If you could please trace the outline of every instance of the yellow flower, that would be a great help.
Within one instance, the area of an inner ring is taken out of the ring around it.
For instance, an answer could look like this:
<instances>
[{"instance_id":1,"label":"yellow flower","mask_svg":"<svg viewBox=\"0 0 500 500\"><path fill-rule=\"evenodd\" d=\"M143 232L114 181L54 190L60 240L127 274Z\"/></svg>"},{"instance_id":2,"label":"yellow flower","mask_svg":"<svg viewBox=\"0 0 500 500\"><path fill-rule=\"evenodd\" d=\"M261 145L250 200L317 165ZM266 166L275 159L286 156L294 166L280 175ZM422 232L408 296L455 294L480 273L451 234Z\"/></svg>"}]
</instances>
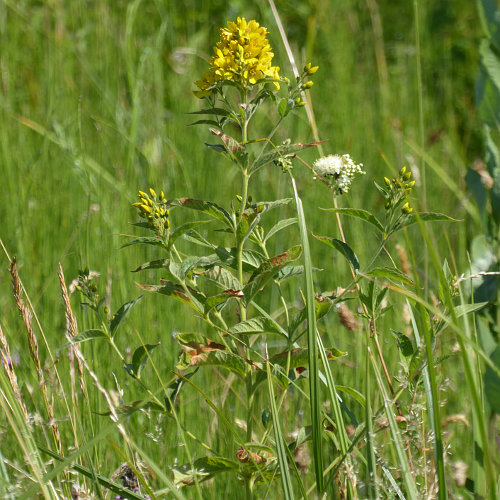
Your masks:
<instances>
[{"instance_id":1,"label":"yellow flower","mask_svg":"<svg viewBox=\"0 0 500 500\"><path fill-rule=\"evenodd\" d=\"M274 54L266 37L267 33L266 28L260 26L258 22L254 20L248 22L243 18L238 17L236 22L229 21L226 27L220 29L220 40L214 48L214 55L209 61L211 66L207 72L195 83L200 90L193 93L200 98L209 95L217 81L233 81L239 83L245 87L249 85L255 85L260 80L267 78L276 80L280 79L278 66L272 66L272 61ZM280 87L278 82L273 82L277 91Z\"/></svg>"}]
</instances>

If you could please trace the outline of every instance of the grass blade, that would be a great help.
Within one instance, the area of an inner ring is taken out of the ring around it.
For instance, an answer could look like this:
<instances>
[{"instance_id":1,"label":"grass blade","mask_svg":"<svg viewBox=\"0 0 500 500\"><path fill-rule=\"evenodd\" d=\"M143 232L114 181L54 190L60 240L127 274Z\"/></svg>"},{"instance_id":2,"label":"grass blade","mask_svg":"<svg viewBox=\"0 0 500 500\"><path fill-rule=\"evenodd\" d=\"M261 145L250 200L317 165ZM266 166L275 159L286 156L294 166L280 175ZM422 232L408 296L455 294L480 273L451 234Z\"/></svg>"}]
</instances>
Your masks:
<instances>
[{"instance_id":1,"label":"grass blade","mask_svg":"<svg viewBox=\"0 0 500 500\"><path fill-rule=\"evenodd\" d=\"M306 223L301 200L298 195L295 181L292 177L292 183L294 192L299 223L300 235L303 252L306 287L307 329L309 361L309 376L310 398L311 420L314 462L316 480L318 493L320 493L324 490L323 475L323 464L321 434L321 421L319 379L317 335L316 322L312 265L308 240Z\"/></svg>"}]
</instances>

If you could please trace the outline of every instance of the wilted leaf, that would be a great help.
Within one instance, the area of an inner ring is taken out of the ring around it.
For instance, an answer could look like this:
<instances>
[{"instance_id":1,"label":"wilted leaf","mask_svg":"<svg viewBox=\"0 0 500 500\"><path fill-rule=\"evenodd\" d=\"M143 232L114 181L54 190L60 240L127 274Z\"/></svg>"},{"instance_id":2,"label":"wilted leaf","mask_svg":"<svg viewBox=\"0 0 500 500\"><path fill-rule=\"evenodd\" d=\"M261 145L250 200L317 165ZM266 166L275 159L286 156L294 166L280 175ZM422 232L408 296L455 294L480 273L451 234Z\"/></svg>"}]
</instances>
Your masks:
<instances>
[{"instance_id":1,"label":"wilted leaf","mask_svg":"<svg viewBox=\"0 0 500 500\"><path fill-rule=\"evenodd\" d=\"M183 370L189 367L208 366L219 366L227 369L244 378L246 373L247 363L243 358L226 350L225 346L215 342L198 334L177 334L176 339L179 343L183 351L176 367L178 369Z\"/></svg>"}]
</instances>

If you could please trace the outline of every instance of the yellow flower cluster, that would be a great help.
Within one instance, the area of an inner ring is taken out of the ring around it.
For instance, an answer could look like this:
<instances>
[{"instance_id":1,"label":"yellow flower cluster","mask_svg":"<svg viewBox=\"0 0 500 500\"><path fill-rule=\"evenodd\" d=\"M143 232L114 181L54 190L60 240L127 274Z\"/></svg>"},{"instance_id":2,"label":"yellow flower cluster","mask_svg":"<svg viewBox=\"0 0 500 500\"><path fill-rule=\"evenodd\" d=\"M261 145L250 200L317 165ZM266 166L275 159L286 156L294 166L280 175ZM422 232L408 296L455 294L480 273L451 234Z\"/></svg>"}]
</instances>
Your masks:
<instances>
[{"instance_id":1,"label":"yellow flower cluster","mask_svg":"<svg viewBox=\"0 0 500 500\"><path fill-rule=\"evenodd\" d=\"M273 53L270 45L266 37L267 29L260 26L257 21L252 20L247 23L245 19L238 17L236 22L228 22L227 28L221 28L220 40L214 48L215 55L209 61L211 65L209 69L196 84L200 90L193 93L200 98L209 94L216 83L220 81L233 81L241 84L245 87L249 85L255 85L259 80L268 77L276 80L280 79L278 66L272 66ZM278 82L273 82L277 91L280 87Z\"/></svg>"},{"instance_id":2,"label":"yellow flower cluster","mask_svg":"<svg viewBox=\"0 0 500 500\"><path fill-rule=\"evenodd\" d=\"M169 215L169 211L166 207L166 199L163 191L161 191L159 197L153 188L149 188L149 195L142 191L138 191L139 202L133 203L133 206L137 208L141 217L147 219L149 226L157 231L161 235L165 234L165 229L169 228L170 223L168 219Z\"/></svg>"},{"instance_id":3,"label":"yellow flower cluster","mask_svg":"<svg viewBox=\"0 0 500 500\"><path fill-rule=\"evenodd\" d=\"M389 190L386 196L387 200L385 206L386 210L388 210L392 207L398 206L409 197L415 184L415 180L410 180L412 176L411 171L408 171L404 165L399 172L398 177L391 179L384 177L384 181ZM402 211L407 214L408 214L414 211L407 200L401 207Z\"/></svg>"}]
</instances>

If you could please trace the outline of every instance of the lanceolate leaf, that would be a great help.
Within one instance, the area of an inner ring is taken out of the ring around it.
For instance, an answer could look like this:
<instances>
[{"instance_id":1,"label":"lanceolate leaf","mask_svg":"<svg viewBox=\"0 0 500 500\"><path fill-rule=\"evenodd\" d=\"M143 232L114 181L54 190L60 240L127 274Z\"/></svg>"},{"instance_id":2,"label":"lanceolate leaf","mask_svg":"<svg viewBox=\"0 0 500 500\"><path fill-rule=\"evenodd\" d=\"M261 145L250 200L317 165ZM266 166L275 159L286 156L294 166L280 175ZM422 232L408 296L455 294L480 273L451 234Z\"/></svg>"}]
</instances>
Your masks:
<instances>
[{"instance_id":1,"label":"lanceolate leaf","mask_svg":"<svg viewBox=\"0 0 500 500\"><path fill-rule=\"evenodd\" d=\"M158 246L162 246L164 243L162 239L158 236L152 236L150 237L138 237L122 245L120 248L124 248L132 245L139 244L144 244Z\"/></svg>"},{"instance_id":2,"label":"lanceolate leaf","mask_svg":"<svg viewBox=\"0 0 500 500\"><path fill-rule=\"evenodd\" d=\"M222 108L217 108L213 107L215 108L203 109L198 111L186 113L186 114L199 115L209 115L226 116L230 114L230 112Z\"/></svg>"},{"instance_id":3,"label":"lanceolate leaf","mask_svg":"<svg viewBox=\"0 0 500 500\"><path fill-rule=\"evenodd\" d=\"M137 268L133 271L131 272L138 272L143 270L152 269L164 268L168 268L169 263L169 259L159 259L153 261L147 262L143 264Z\"/></svg>"},{"instance_id":4,"label":"lanceolate leaf","mask_svg":"<svg viewBox=\"0 0 500 500\"><path fill-rule=\"evenodd\" d=\"M384 227L380 222L374 215L367 211L362 209L346 208L330 208L326 209L321 209L326 211L338 213L351 216L362 220L369 223L379 230L380 232L384 233Z\"/></svg>"},{"instance_id":5,"label":"lanceolate leaf","mask_svg":"<svg viewBox=\"0 0 500 500\"><path fill-rule=\"evenodd\" d=\"M207 298L205 304L204 311L206 315L215 307L220 306L225 303L232 298L242 298L244 293L240 290L228 289L223 292L223 293L213 296Z\"/></svg>"},{"instance_id":6,"label":"lanceolate leaf","mask_svg":"<svg viewBox=\"0 0 500 500\"><path fill-rule=\"evenodd\" d=\"M194 303L191 299L186 293L184 289L181 286L169 281L163 281L161 285L139 285L140 288L144 290L159 293L173 298L191 306L193 308L198 311L202 309L200 302L194 298Z\"/></svg>"},{"instance_id":7,"label":"lanceolate leaf","mask_svg":"<svg viewBox=\"0 0 500 500\"><path fill-rule=\"evenodd\" d=\"M265 242L278 232L283 229L298 222L298 219L294 217L295 218L283 219L281 220L272 227L268 232L264 240Z\"/></svg>"},{"instance_id":8,"label":"lanceolate leaf","mask_svg":"<svg viewBox=\"0 0 500 500\"><path fill-rule=\"evenodd\" d=\"M200 225L207 223L211 221L194 221L185 223L178 227L170 234L167 248L170 249L177 239L184 234L196 227Z\"/></svg>"},{"instance_id":9,"label":"lanceolate leaf","mask_svg":"<svg viewBox=\"0 0 500 500\"><path fill-rule=\"evenodd\" d=\"M174 475L174 484L179 487L181 487L194 484L196 481L201 482L208 480L218 474L225 472L238 471L239 467L238 463L221 457L205 457L195 460L193 464L187 463L178 467L171 467Z\"/></svg>"},{"instance_id":10,"label":"lanceolate leaf","mask_svg":"<svg viewBox=\"0 0 500 500\"><path fill-rule=\"evenodd\" d=\"M290 262L298 258L301 253L301 245L290 248L288 251L266 260L254 271L243 291L245 295L245 299L248 304L259 291L262 288L272 279L276 276L281 269Z\"/></svg>"},{"instance_id":11,"label":"lanceolate leaf","mask_svg":"<svg viewBox=\"0 0 500 500\"><path fill-rule=\"evenodd\" d=\"M71 341L65 344L62 348L66 348L70 345L79 343L99 338L107 338L107 334L103 330L97 329L90 329L81 332L71 339Z\"/></svg>"},{"instance_id":12,"label":"lanceolate leaf","mask_svg":"<svg viewBox=\"0 0 500 500\"><path fill-rule=\"evenodd\" d=\"M441 222L458 222L458 220L441 213L425 212L417 214L418 216L423 222L434 222L432 221ZM418 220L416 214L411 213L398 224L395 228L396 230L416 224Z\"/></svg>"},{"instance_id":13,"label":"lanceolate leaf","mask_svg":"<svg viewBox=\"0 0 500 500\"><path fill-rule=\"evenodd\" d=\"M350 263L357 274L360 267L359 261L356 255L349 245L340 240L334 238L323 236L317 236L313 234L315 238L340 252Z\"/></svg>"},{"instance_id":14,"label":"lanceolate leaf","mask_svg":"<svg viewBox=\"0 0 500 500\"><path fill-rule=\"evenodd\" d=\"M126 303L122 305L118 311L112 316L110 324L110 332L113 337L118 327L123 320L128 314L133 307L143 298L140 295L138 298L132 301Z\"/></svg>"},{"instance_id":15,"label":"lanceolate leaf","mask_svg":"<svg viewBox=\"0 0 500 500\"><path fill-rule=\"evenodd\" d=\"M176 206L183 207L199 211L211 216L225 223L230 229L234 229L233 222L230 216L226 210L215 203L206 201L189 198L180 198L178 199L171 200L167 203L171 206Z\"/></svg>"},{"instance_id":16,"label":"lanceolate leaf","mask_svg":"<svg viewBox=\"0 0 500 500\"><path fill-rule=\"evenodd\" d=\"M229 329L228 332L232 334L252 334L275 333L282 335L287 334L280 327L277 323L275 323L272 319L264 317L257 317L249 320L238 323Z\"/></svg>"},{"instance_id":17,"label":"lanceolate leaf","mask_svg":"<svg viewBox=\"0 0 500 500\"><path fill-rule=\"evenodd\" d=\"M139 346L134 352L132 358L132 363L126 366L126 370L134 376L140 379L141 372L146 363L151 352L161 344L159 343L155 344L147 344Z\"/></svg>"},{"instance_id":18,"label":"lanceolate leaf","mask_svg":"<svg viewBox=\"0 0 500 500\"><path fill-rule=\"evenodd\" d=\"M208 269L203 275L203 277L217 284L220 288L226 289L241 290L242 287L238 279L229 271L223 267L219 266L213 266Z\"/></svg>"},{"instance_id":19,"label":"lanceolate leaf","mask_svg":"<svg viewBox=\"0 0 500 500\"><path fill-rule=\"evenodd\" d=\"M399 281L410 285L414 285L413 281L404 273L395 268L382 267L378 267L373 269L366 273L367 276L374 277L382 277L391 279Z\"/></svg>"}]
</instances>

